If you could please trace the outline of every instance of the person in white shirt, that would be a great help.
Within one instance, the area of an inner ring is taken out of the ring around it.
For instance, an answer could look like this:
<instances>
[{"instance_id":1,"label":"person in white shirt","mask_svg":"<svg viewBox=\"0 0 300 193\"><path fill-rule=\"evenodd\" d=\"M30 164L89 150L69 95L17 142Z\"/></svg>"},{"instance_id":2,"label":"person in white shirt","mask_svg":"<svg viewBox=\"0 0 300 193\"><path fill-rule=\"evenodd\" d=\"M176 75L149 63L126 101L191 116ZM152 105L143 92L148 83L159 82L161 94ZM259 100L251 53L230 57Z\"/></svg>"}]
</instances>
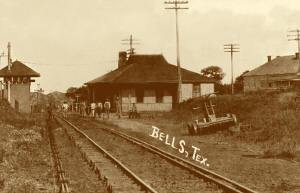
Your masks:
<instances>
[{"instance_id":1,"label":"person in white shirt","mask_svg":"<svg viewBox=\"0 0 300 193\"><path fill-rule=\"evenodd\" d=\"M96 103L94 102L92 102L90 107L91 109L91 114L94 119L95 117Z\"/></svg>"},{"instance_id":2,"label":"person in white shirt","mask_svg":"<svg viewBox=\"0 0 300 193\"><path fill-rule=\"evenodd\" d=\"M62 105L63 115L63 117L67 118L65 117L67 117L67 113L69 108L69 105L68 104L65 100Z\"/></svg>"}]
</instances>

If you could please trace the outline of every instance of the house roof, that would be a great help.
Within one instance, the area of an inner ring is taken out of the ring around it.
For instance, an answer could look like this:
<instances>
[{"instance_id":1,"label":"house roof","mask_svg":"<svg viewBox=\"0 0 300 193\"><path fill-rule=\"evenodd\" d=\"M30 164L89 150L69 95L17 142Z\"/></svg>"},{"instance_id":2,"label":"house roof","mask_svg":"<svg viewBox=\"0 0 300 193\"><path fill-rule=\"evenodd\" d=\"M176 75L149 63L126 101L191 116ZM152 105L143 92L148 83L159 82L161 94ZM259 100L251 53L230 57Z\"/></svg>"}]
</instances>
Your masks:
<instances>
[{"instance_id":1,"label":"house roof","mask_svg":"<svg viewBox=\"0 0 300 193\"><path fill-rule=\"evenodd\" d=\"M269 75L288 74L294 74L298 72L299 64L299 62L295 55L292 55L288 56L279 56L268 62L264 64L245 74L244 76L250 76Z\"/></svg>"},{"instance_id":2,"label":"house roof","mask_svg":"<svg viewBox=\"0 0 300 193\"><path fill-rule=\"evenodd\" d=\"M40 77L40 74L36 72L21 62L16 60L12 64L10 72L8 69L8 66L5 67L0 70L0 77L15 76L25 76L36 77Z\"/></svg>"},{"instance_id":3,"label":"house roof","mask_svg":"<svg viewBox=\"0 0 300 193\"><path fill-rule=\"evenodd\" d=\"M168 63L165 58L161 55L131 55L127 61L125 65L117 69L95 79L88 82L85 84L110 83L178 83L177 74L177 66ZM209 78L205 77L197 73L181 68L182 80L183 83L213 82L216 80Z\"/></svg>"}]
</instances>

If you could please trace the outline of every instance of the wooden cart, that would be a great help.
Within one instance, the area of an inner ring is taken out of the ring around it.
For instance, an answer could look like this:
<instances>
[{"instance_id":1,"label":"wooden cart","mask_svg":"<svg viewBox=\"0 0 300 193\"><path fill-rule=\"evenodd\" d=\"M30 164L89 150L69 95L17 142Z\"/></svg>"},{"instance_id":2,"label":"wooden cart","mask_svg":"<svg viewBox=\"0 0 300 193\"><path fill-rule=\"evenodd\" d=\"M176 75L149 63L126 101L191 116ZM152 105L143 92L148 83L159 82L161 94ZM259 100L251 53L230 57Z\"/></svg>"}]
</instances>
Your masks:
<instances>
[{"instance_id":1,"label":"wooden cart","mask_svg":"<svg viewBox=\"0 0 300 193\"><path fill-rule=\"evenodd\" d=\"M232 126L236 126L237 124L237 119L235 115L233 114L227 114L226 116L222 117L216 117L215 111L214 109L214 105L212 104L211 97L212 94L204 96L203 97L203 104L202 108L204 112L204 117L202 121L198 120L196 120L192 123L188 123L188 131L190 135L198 135L212 133L221 130L227 129ZM202 107L195 107L197 108L192 108L195 110L200 108Z\"/></svg>"}]
</instances>

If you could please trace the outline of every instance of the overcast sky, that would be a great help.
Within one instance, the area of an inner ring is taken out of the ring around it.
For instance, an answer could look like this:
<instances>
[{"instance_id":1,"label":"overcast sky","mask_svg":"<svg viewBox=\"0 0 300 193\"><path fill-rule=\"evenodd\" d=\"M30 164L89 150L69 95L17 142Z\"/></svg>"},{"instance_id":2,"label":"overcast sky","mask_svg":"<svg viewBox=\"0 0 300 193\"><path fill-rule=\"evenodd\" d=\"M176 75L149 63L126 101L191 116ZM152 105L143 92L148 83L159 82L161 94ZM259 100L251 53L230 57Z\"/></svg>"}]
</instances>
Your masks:
<instances>
[{"instance_id":1,"label":"overcast sky","mask_svg":"<svg viewBox=\"0 0 300 193\"><path fill-rule=\"evenodd\" d=\"M121 44L121 40L128 37L131 33L141 43L135 47L138 54L163 54L170 63L175 63L176 59L175 34L175 21L174 12L170 10L165 10L164 0L22 0L0 0L0 51L6 51L7 41L11 42L13 60L18 59L42 74L37 80L47 93L55 90L64 91L71 86L79 86L86 82L112 70L117 67L118 51L127 49L127 46ZM296 42L287 42L287 31L299 27L300 9L300 0L189 0L189 10L182 10L179 15L181 60L182 67L198 72L203 68L212 65L222 66L226 74L225 81L230 81L230 59L229 54L223 52L223 43L239 43L242 51L236 54L234 59L235 69L235 76L240 75L243 71L257 67L267 60L267 55L277 56L294 54L297 50ZM1 58L1 68L6 65L6 58ZM36 89L36 82L31 88Z\"/></svg>"}]
</instances>

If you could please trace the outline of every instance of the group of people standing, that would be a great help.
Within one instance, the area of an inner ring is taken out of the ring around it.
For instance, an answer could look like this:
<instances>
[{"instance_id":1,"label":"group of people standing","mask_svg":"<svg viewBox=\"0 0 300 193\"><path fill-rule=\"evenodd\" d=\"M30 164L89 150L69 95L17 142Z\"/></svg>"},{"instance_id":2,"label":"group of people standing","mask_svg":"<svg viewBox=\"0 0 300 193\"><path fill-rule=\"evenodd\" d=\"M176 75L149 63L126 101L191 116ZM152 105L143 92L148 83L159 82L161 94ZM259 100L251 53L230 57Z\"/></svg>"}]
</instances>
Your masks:
<instances>
[{"instance_id":1,"label":"group of people standing","mask_svg":"<svg viewBox=\"0 0 300 193\"><path fill-rule=\"evenodd\" d=\"M89 116L95 118L97 117L102 118L109 118L110 116L111 107L111 103L110 103L109 99L105 99L107 100L103 103L101 102L97 102L93 101L89 104L85 103L87 102L82 102L80 105L80 106L79 110L82 117Z\"/></svg>"},{"instance_id":2,"label":"group of people standing","mask_svg":"<svg viewBox=\"0 0 300 193\"><path fill-rule=\"evenodd\" d=\"M105 118L109 119L110 117L111 110L112 106L110 100L108 99L107 98L104 102L98 101L97 102L93 101L89 103L85 101L82 102L77 105L79 106L76 105L75 111L81 113L79 114L83 117L100 118L106 119ZM116 97L114 102L114 106L117 118L121 118L122 111L121 102L118 97ZM65 100L61 106L61 111L63 115L63 117L67 117L70 110L71 112L73 108L70 108L70 106ZM134 103L133 108L136 109L135 105ZM136 113L136 110L132 111Z\"/></svg>"}]
</instances>

